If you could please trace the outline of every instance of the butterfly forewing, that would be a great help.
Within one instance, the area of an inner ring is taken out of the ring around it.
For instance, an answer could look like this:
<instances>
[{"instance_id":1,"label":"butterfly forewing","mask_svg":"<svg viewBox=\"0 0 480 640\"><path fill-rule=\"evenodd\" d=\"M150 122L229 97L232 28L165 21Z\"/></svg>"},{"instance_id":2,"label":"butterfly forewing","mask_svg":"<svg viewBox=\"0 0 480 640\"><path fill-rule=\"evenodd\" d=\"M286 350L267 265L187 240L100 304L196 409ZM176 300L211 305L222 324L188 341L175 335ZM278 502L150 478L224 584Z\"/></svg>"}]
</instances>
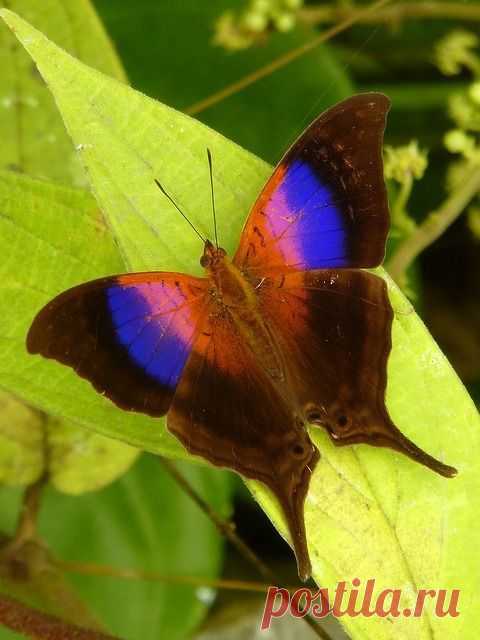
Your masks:
<instances>
[{"instance_id":1,"label":"butterfly forewing","mask_svg":"<svg viewBox=\"0 0 480 640\"><path fill-rule=\"evenodd\" d=\"M27 339L27 348L30 353L39 353L47 358L52 358L73 368L77 374L89 380L97 391L105 395L121 408L145 413L154 416L164 415L170 405L176 386L188 357L198 324L205 312L207 281L179 274L155 272L122 275L101 279L77 286L57 296L38 313L30 329Z\"/></svg>"},{"instance_id":2,"label":"butterfly forewing","mask_svg":"<svg viewBox=\"0 0 480 640\"><path fill-rule=\"evenodd\" d=\"M322 268L371 267L379 265L383 260L389 223L388 202L383 176L382 147L386 116L390 104L385 95L373 94L359 94L340 103L317 118L287 152L263 190L248 217L234 261L245 271L261 273L270 268L315 269Z\"/></svg>"}]
</instances>

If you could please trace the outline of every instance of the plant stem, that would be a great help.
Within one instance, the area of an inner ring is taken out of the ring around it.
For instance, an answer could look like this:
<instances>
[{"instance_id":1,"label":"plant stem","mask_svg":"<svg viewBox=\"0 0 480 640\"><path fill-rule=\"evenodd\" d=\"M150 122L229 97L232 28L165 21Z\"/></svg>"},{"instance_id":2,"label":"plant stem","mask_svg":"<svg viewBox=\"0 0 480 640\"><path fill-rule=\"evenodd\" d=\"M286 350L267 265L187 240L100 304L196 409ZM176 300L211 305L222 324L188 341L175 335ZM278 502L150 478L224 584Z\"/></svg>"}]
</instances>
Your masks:
<instances>
[{"instance_id":1,"label":"plant stem","mask_svg":"<svg viewBox=\"0 0 480 640\"><path fill-rule=\"evenodd\" d=\"M375 12L392 0L380 0L363 9L349 10L349 16L340 23L324 32L310 41L287 53L254 72L247 75L217 92L185 109L185 113L191 115L195 115L211 107L263 78L280 69L314 49L318 46L323 43L349 28L354 23L362 21L368 15Z\"/></svg>"},{"instance_id":2,"label":"plant stem","mask_svg":"<svg viewBox=\"0 0 480 640\"><path fill-rule=\"evenodd\" d=\"M132 569L121 569L93 563L79 563L56 560L57 567L64 571L83 575L111 577L130 580L145 580L162 582L168 584L179 584L199 586L207 586L212 588L219 589L254 592L265 594L272 584L247 581L216 579L194 576L169 576L158 572ZM305 620L321 640L332 640L329 635L312 620L308 616ZM292 594L300 587L287 585L286 589ZM317 597L317 591L311 591L312 597Z\"/></svg>"},{"instance_id":3,"label":"plant stem","mask_svg":"<svg viewBox=\"0 0 480 640\"><path fill-rule=\"evenodd\" d=\"M401 21L407 19L431 18L480 21L480 6L471 4L452 2L423 2L409 3L399 3L367 14L357 15L357 21L370 24L387 23L396 24ZM357 9L336 4L318 7L306 7L298 12L298 17L301 22L311 26L324 23L337 22L349 18Z\"/></svg>"},{"instance_id":4,"label":"plant stem","mask_svg":"<svg viewBox=\"0 0 480 640\"><path fill-rule=\"evenodd\" d=\"M42 493L46 482L46 476L42 476L41 478L31 485L27 486L24 491L22 504L15 533L13 537L4 548L3 551L6 555L16 552L22 545L28 541L36 539L38 514L40 507Z\"/></svg>"},{"instance_id":5,"label":"plant stem","mask_svg":"<svg viewBox=\"0 0 480 640\"><path fill-rule=\"evenodd\" d=\"M410 197L413 185L413 178L409 173L401 184L395 201L392 207L392 214L391 212L392 223L399 229L408 233L412 233L412 227L415 223L414 222L407 213L406 209L406 205Z\"/></svg>"},{"instance_id":6,"label":"plant stem","mask_svg":"<svg viewBox=\"0 0 480 640\"><path fill-rule=\"evenodd\" d=\"M176 575L168 575L158 572L139 569L126 569L93 563L79 563L60 560L56 559L55 563L58 568L64 571L83 575L107 577L112 577L129 580L142 580L166 583L167 584L181 584L195 586L207 586L215 589L219 589L266 593L271 585L269 582L262 583L260 582L209 578L198 576ZM286 589L292 593L300 587L298 586L290 586Z\"/></svg>"},{"instance_id":7,"label":"plant stem","mask_svg":"<svg viewBox=\"0 0 480 640\"><path fill-rule=\"evenodd\" d=\"M277 578L273 572L238 535L235 530L235 526L231 521L221 518L201 496L197 492L176 468L174 463L160 456L159 460L165 469L191 498L215 525L219 531L221 535L225 536L244 558L254 566L264 578L274 584ZM330 636L308 615L302 618L317 636L323 640L332 640Z\"/></svg>"},{"instance_id":8,"label":"plant stem","mask_svg":"<svg viewBox=\"0 0 480 640\"><path fill-rule=\"evenodd\" d=\"M173 462L164 458L159 457L159 461L167 472L172 476L175 481L189 496L214 524L217 529L238 551L247 561L251 563L266 580L275 580L275 575L271 570L238 535L235 530L235 526L231 521L223 519L198 493L178 470Z\"/></svg>"},{"instance_id":9,"label":"plant stem","mask_svg":"<svg viewBox=\"0 0 480 640\"><path fill-rule=\"evenodd\" d=\"M442 234L459 216L473 197L480 191L480 166L476 165L469 171L460 185L445 201L438 209L430 213L422 224L417 227L416 231L401 243L395 253L386 265L386 269L394 280L401 286L405 278L405 272L414 259L427 247L437 240Z\"/></svg>"},{"instance_id":10,"label":"plant stem","mask_svg":"<svg viewBox=\"0 0 480 640\"><path fill-rule=\"evenodd\" d=\"M119 640L118 638L96 631L83 628L64 621L59 618L30 607L10 597L0 594L0 624L12 630L37 640L65 640L69 639L82 640Z\"/></svg>"}]
</instances>

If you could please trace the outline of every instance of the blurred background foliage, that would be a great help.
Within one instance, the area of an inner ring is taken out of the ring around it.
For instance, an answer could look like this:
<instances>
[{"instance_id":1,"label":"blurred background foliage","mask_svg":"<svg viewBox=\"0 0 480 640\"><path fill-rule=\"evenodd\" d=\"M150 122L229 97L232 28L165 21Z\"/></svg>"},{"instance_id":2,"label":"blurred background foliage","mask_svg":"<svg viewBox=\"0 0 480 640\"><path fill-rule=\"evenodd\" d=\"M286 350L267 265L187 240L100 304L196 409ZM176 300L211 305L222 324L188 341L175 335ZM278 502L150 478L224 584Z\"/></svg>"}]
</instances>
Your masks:
<instances>
[{"instance_id":1,"label":"blurred background foliage","mask_svg":"<svg viewBox=\"0 0 480 640\"><path fill-rule=\"evenodd\" d=\"M480 404L480 198L480 147L480 2L389 2L329 41L261 80L206 108L201 101L308 41L326 29L354 15L360 4L293 0L136 0L94 0L93 4L51 0L40 5L32 0L11 0L0 4L11 8L85 62L178 109L185 110L272 164L312 119L327 106L357 91L379 90L393 100L386 135L386 166L393 221L387 262L473 396ZM0 397L0 482L0 527L6 536L14 533L25 485L50 479L40 508L39 531L55 558L158 571L175 575L253 577L228 546L222 563L222 543L217 531L153 458L126 449L115 454L116 464L102 475L86 476L88 466L105 468L110 452L108 441L80 438L72 425L57 425L6 394ZM94 625L126 638L187 637L199 623L212 601L217 605L201 637L254 637L249 622L236 624L248 612L258 610L259 600L252 596L238 611L238 600L214 589L74 575L67 584L52 557L42 557L54 576L35 575L19 589L5 561L0 572L0 589L54 613L70 607L69 620L86 619L72 613L74 602L83 602ZM1 82L16 86L22 96L31 85L37 105L17 100L14 119L0 125L6 141L0 158L7 183L18 173L49 179L67 187L86 187L82 170L62 160L72 155L60 118L20 47L2 26L0 48L7 73ZM218 471L182 464L182 470L205 498L226 517L233 511L239 533L288 580L295 578L288 567L289 551L237 480ZM47 115L41 122L32 115L39 103ZM0 628L0 639L19 636ZM77 194L86 209L95 203ZM11 108L4 89L2 107ZM36 552L47 554L42 542ZM73 479L64 474L73 467ZM18 128L12 141L12 124Z\"/></svg>"}]
</instances>

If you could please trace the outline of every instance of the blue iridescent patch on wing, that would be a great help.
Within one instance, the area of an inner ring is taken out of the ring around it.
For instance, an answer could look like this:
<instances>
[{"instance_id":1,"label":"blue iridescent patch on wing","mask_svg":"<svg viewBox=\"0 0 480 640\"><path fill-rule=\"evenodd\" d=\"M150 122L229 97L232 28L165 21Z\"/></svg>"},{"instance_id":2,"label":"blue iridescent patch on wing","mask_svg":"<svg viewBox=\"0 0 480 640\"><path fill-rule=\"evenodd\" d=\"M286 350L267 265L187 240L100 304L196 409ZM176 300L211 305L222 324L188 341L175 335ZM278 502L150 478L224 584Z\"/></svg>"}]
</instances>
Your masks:
<instances>
[{"instance_id":1,"label":"blue iridescent patch on wing","mask_svg":"<svg viewBox=\"0 0 480 640\"><path fill-rule=\"evenodd\" d=\"M179 287L166 286L165 282L124 286L120 284L110 287L107 291L107 302L117 342L126 349L133 362L147 374L163 385L175 389L189 354L194 328L189 312L189 306L184 304L184 297Z\"/></svg>"},{"instance_id":2,"label":"blue iridescent patch on wing","mask_svg":"<svg viewBox=\"0 0 480 640\"><path fill-rule=\"evenodd\" d=\"M266 208L268 225L280 248L288 264L296 263L307 269L340 267L348 265L347 245L347 227L344 213L333 188L322 182L320 177L307 162L297 159L285 168L283 177Z\"/></svg>"}]
</instances>

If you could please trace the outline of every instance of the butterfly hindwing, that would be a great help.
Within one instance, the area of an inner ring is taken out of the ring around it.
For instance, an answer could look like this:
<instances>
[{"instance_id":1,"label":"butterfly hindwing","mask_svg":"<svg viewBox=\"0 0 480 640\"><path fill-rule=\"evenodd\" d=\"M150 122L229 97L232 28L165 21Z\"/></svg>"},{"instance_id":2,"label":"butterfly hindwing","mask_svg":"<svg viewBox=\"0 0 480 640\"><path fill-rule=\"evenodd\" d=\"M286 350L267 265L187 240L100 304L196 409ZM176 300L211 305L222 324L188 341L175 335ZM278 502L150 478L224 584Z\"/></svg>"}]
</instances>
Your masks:
<instances>
[{"instance_id":1,"label":"butterfly hindwing","mask_svg":"<svg viewBox=\"0 0 480 640\"><path fill-rule=\"evenodd\" d=\"M391 420L384 402L387 382L387 361L391 348L391 328L393 316L385 282L374 274L359 270L342 269L337 271L294 272L266 279L260 288L259 297L262 309L288 358L292 387L306 420L325 428L337 445L364 443L396 449L444 475L451 476L455 470L426 454L403 435Z\"/></svg>"},{"instance_id":2,"label":"butterfly hindwing","mask_svg":"<svg viewBox=\"0 0 480 640\"><path fill-rule=\"evenodd\" d=\"M378 266L383 260L389 221L387 196L383 177L382 146L386 115L389 108L389 100L385 95L372 93L356 95L340 103L317 118L285 155L264 188L248 217L234 261L244 271L264 273L266 269L279 268L308 270L326 268L369 267Z\"/></svg>"},{"instance_id":3,"label":"butterfly hindwing","mask_svg":"<svg viewBox=\"0 0 480 640\"><path fill-rule=\"evenodd\" d=\"M27 339L27 348L30 353L39 353L45 357L54 359L73 368L77 374L89 380L96 390L108 397L121 408L146 413L153 416L165 415L193 343L198 322L204 312L206 281L181 274L155 272L123 275L89 282L65 291L50 302L38 313L30 329Z\"/></svg>"},{"instance_id":4,"label":"butterfly hindwing","mask_svg":"<svg viewBox=\"0 0 480 640\"><path fill-rule=\"evenodd\" d=\"M318 459L318 452L311 442L304 426L262 368L229 315L212 314L199 332L167 416L167 427L185 446L190 453L200 455L216 465L228 467L247 477L262 481L273 491L282 506L290 531L299 566L299 570L304 579L311 574L304 527L303 505L311 473Z\"/></svg>"}]
</instances>

